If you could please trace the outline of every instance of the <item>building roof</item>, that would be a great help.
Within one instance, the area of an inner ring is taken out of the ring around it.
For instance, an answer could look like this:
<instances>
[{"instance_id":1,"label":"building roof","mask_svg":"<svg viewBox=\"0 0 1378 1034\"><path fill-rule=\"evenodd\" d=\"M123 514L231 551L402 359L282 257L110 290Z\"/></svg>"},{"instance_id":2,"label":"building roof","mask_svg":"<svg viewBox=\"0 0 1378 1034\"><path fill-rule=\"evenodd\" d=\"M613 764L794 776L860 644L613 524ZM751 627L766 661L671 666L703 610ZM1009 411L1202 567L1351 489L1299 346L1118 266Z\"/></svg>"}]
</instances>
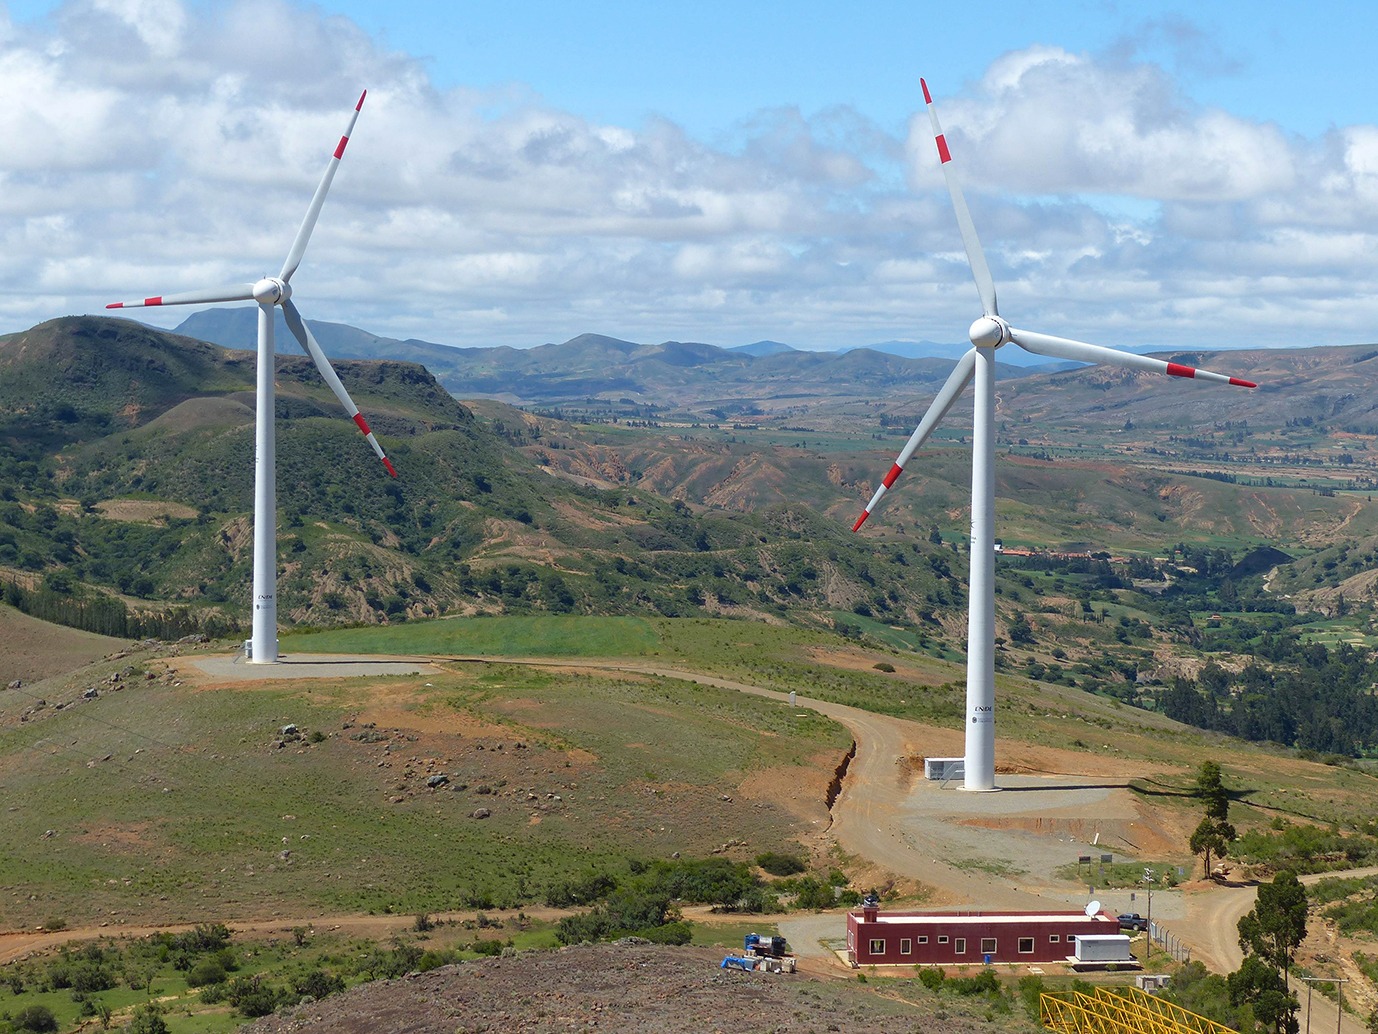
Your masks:
<instances>
[{"instance_id":1,"label":"building roof","mask_svg":"<svg viewBox=\"0 0 1378 1034\"><path fill-rule=\"evenodd\" d=\"M875 923L911 923L921 922L960 925L977 925L1037 923L1046 924L1077 924L1091 922L1113 923L1118 930L1118 920L1104 911L1088 917L1084 912L981 912L953 913L931 912L885 912L877 914ZM853 911L852 915L861 917L861 913Z\"/></svg>"}]
</instances>

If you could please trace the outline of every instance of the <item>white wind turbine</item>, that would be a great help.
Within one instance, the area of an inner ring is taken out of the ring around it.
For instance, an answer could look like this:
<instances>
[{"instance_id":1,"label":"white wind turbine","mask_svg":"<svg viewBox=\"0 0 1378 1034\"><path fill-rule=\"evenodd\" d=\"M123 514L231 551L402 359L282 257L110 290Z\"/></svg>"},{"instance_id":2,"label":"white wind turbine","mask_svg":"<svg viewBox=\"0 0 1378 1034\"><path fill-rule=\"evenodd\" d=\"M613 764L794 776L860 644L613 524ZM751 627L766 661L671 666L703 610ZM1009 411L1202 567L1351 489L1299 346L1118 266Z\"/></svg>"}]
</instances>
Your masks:
<instances>
[{"instance_id":1,"label":"white wind turbine","mask_svg":"<svg viewBox=\"0 0 1378 1034\"><path fill-rule=\"evenodd\" d=\"M994 691L994 381L995 350L1009 342L1042 356L1091 363L1099 362L1134 369L1253 388L1255 383L1153 358L1015 328L999 316L995 286L964 199L926 82L920 79L941 165L984 313L969 327L969 338L974 347L961 358L852 529L861 527L913 455L950 409L970 381L976 379L973 428L966 734L964 762L964 790L995 790L994 765L995 706Z\"/></svg>"},{"instance_id":2,"label":"white wind turbine","mask_svg":"<svg viewBox=\"0 0 1378 1034\"><path fill-rule=\"evenodd\" d=\"M367 91L363 92L328 163L278 277L264 277L257 282L108 304L109 309L254 300L258 305L253 589L254 600L250 660L255 663L274 663L278 660L276 586L277 551L276 546L274 306L281 306L290 331L313 360L320 373L373 448L391 476L398 475L364 419L291 300L290 280L298 268L364 101Z\"/></svg>"}]
</instances>

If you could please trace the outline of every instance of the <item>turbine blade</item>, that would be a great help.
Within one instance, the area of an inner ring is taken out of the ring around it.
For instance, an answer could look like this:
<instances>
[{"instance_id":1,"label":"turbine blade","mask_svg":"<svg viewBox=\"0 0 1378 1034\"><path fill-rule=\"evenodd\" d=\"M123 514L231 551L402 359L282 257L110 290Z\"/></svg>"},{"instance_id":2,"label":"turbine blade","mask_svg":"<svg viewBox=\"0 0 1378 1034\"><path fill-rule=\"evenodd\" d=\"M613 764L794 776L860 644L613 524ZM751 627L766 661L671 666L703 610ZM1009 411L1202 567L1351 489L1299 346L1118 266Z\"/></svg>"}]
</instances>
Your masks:
<instances>
[{"instance_id":1,"label":"turbine blade","mask_svg":"<svg viewBox=\"0 0 1378 1034\"><path fill-rule=\"evenodd\" d=\"M366 96L366 90L361 95L346 128L329 161L280 273L280 279L289 282L301 261L325 199L358 117Z\"/></svg>"},{"instance_id":2,"label":"turbine blade","mask_svg":"<svg viewBox=\"0 0 1378 1034\"><path fill-rule=\"evenodd\" d=\"M1066 359L1089 363L1106 363L1111 365L1180 377L1199 379L1248 388L1258 387L1254 382L1201 369L1104 347L1038 333L1010 328L1010 339L1025 350L1053 358Z\"/></svg>"},{"instance_id":3,"label":"turbine blade","mask_svg":"<svg viewBox=\"0 0 1378 1034\"><path fill-rule=\"evenodd\" d=\"M886 492L892 486L915 451L922 445L945 416L957 398L973 378L976 352L973 348L960 359L894 463L851 530L856 532L870 515Z\"/></svg>"},{"instance_id":4,"label":"turbine blade","mask_svg":"<svg viewBox=\"0 0 1378 1034\"><path fill-rule=\"evenodd\" d=\"M947 142L939 121L926 81L921 78L920 82L931 123L939 158L973 276L979 293L984 316L998 315L995 286L960 185Z\"/></svg>"},{"instance_id":5,"label":"turbine blade","mask_svg":"<svg viewBox=\"0 0 1378 1034\"><path fill-rule=\"evenodd\" d=\"M113 309L172 305L240 301L253 300L253 284L241 284L215 289L207 289L168 295L150 297L138 300L116 302L107 304L106 309Z\"/></svg>"},{"instance_id":6,"label":"turbine blade","mask_svg":"<svg viewBox=\"0 0 1378 1034\"><path fill-rule=\"evenodd\" d=\"M392 477L397 477L397 473L367 423L340 380L294 304L289 300L282 303L285 320L290 331L314 362L318 370L348 414L352 418Z\"/></svg>"}]
</instances>

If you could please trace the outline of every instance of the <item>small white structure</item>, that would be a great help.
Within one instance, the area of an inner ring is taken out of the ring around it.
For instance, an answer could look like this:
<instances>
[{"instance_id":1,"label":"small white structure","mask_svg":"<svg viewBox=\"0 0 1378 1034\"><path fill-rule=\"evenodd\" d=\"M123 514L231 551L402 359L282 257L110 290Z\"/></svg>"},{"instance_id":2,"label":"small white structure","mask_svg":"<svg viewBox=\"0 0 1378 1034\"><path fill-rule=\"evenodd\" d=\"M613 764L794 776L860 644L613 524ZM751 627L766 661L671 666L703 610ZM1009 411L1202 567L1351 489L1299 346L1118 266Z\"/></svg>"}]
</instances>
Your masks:
<instances>
[{"instance_id":1,"label":"small white structure","mask_svg":"<svg viewBox=\"0 0 1378 1034\"><path fill-rule=\"evenodd\" d=\"M1122 934L1080 934L1076 936L1073 958L1077 963L1115 963L1136 961L1130 949L1130 936Z\"/></svg>"},{"instance_id":2,"label":"small white structure","mask_svg":"<svg viewBox=\"0 0 1378 1034\"><path fill-rule=\"evenodd\" d=\"M964 763L965 758L925 758L925 778L929 780L945 780L963 775Z\"/></svg>"}]
</instances>

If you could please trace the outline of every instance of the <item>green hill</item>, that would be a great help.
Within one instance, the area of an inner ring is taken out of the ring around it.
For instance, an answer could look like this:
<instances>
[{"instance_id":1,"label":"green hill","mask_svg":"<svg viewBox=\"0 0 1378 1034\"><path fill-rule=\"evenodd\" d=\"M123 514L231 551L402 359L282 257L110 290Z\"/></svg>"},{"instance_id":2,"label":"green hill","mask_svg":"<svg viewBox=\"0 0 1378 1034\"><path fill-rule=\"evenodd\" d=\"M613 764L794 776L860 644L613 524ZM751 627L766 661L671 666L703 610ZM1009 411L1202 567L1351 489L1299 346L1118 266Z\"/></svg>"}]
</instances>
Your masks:
<instances>
[{"instance_id":1,"label":"green hill","mask_svg":"<svg viewBox=\"0 0 1378 1034\"><path fill-rule=\"evenodd\" d=\"M537 426L478 420L419 366L391 361L341 362L339 374L385 444L401 477L387 478L306 358L280 357L277 363L280 597L286 620L319 624L473 612L695 612L706 605L718 612L830 621L829 612L877 595L907 621L937 605L955 606L961 591L922 561L901 580L900 569L938 549L925 541L880 554L807 506L781 499L752 513L698 508L659 497L651 483L628 492L629 477L569 478L539 455L560 450ZM8 415L0 441L6 461L0 483L0 571L25 591L121 598L137 610L177 603L233 620L241 616L249 582L253 436L253 357L121 320L70 317L0 340L0 406Z\"/></svg>"}]
</instances>

